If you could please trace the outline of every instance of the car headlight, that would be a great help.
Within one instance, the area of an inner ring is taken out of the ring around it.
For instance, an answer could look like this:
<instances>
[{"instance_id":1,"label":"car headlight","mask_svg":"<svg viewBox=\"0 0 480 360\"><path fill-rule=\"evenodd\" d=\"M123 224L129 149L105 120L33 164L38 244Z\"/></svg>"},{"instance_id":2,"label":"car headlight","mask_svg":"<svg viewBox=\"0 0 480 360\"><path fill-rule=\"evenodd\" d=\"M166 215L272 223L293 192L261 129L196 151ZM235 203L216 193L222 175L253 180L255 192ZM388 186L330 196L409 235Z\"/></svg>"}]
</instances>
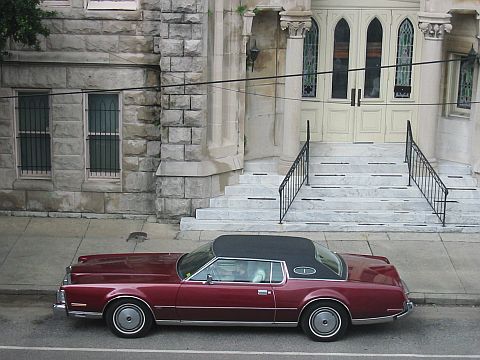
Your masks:
<instances>
[{"instance_id":1,"label":"car headlight","mask_svg":"<svg viewBox=\"0 0 480 360\"><path fill-rule=\"evenodd\" d=\"M65 290L58 290L56 294L56 303L59 304L65 304L66 302Z\"/></svg>"}]
</instances>

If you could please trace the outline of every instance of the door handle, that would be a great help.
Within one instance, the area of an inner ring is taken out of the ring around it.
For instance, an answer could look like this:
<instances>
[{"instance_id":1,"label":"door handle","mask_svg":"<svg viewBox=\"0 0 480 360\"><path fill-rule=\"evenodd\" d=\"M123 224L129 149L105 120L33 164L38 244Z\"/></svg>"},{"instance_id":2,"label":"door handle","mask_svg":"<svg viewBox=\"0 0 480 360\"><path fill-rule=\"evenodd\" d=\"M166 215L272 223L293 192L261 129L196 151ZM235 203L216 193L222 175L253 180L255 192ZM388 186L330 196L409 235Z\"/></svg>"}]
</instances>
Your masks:
<instances>
[{"instance_id":1,"label":"door handle","mask_svg":"<svg viewBox=\"0 0 480 360\"><path fill-rule=\"evenodd\" d=\"M259 290L258 289L257 294L263 296L272 294L271 293L271 291L262 289L263 290Z\"/></svg>"},{"instance_id":2,"label":"door handle","mask_svg":"<svg viewBox=\"0 0 480 360\"><path fill-rule=\"evenodd\" d=\"M357 89L352 88L351 91L351 106L354 107L355 105L355 90Z\"/></svg>"},{"instance_id":3,"label":"door handle","mask_svg":"<svg viewBox=\"0 0 480 360\"><path fill-rule=\"evenodd\" d=\"M357 105L359 108L361 104L361 102L362 90L360 89L358 89Z\"/></svg>"}]
</instances>

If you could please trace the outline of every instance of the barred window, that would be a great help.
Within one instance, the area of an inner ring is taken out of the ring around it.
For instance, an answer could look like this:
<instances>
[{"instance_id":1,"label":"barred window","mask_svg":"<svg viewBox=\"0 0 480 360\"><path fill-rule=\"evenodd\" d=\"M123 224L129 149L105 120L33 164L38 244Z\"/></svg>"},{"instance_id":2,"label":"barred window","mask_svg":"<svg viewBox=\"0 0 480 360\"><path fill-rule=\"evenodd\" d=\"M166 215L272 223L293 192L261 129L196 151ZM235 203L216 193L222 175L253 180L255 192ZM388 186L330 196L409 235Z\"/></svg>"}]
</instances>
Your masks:
<instances>
[{"instance_id":1,"label":"barred window","mask_svg":"<svg viewBox=\"0 0 480 360\"><path fill-rule=\"evenodd\" d=\"M473 85L473 73L474 71L473 62L467 61L468 57L462 55L460 63L458 79L457 100L457 107L461 109L471 109L471 105Z\"/></svg>"},{"instance_id":2,"label":"barred window","mask_svg":"<svg viewBox=\"0 0 480 360\"><path fill-rule=\"evenodd\" d=\"M303 56L303 70L302 97L316 97L317 80L317 76L316 74L317 70L318 54L318 46L319 36L318 27L315 21L312 18L312 24L310 30L306 34L304 41Z\"/></svg>"},{"instance_id":3,"label":"barred window","mask_svg":"<svg viewBox=\"0 0 480 360\"><path fill-rule=\"evenodd\" d=\"M51 147L49 93L45 92L32 92L18 91L17 110L17 139L19 170L20 175L33 176L50 176L51 172Z\"/></svg>"},{"instance_id":4,"label":"barred window","mask_svg":"<svg viewBox=\"0 0 480 360\"><path fill-rule=\"evenodd\" d=\"M88 154L87 169L90 177L97 177L118 178L120 174L120 119L119 98L118 94L88 94L88 107L86 111L87 115L87 144Z\"/></svg>"},{"instance_id":5,"label":"barred window","mask_svg":"<svg viewBox=\"0 0 480 360\"><path fill-rule=\"evenodd\" d=\"M397 49L396 72L394 94L395 98L410 98L411 91L412 71L413 48L414 34L414 28L409 19L405 19L401 24L398 31ZM406 65L404 66L397 66L399 65Z\"/></svg>"}]
</instances>

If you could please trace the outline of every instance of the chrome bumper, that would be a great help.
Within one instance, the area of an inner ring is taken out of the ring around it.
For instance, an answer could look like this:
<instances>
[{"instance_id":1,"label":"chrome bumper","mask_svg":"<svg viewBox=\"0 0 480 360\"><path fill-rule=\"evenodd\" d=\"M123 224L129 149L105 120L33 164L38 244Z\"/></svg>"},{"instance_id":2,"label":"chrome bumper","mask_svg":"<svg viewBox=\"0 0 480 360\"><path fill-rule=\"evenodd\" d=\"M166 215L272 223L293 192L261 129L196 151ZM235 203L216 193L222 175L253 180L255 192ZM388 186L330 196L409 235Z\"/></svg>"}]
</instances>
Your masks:
<instances>
[{"instance_id":1,"label":"chrome bumper","mask_svg":"<svg viewBox=\"0 0 480 360\"><path fill-rule=\"evenodd\" d=\"M412 301L408 300L407 300L404 305L404 309L401 313L394 315L382 317L374 318L356 319L352 319L352 321L351 321L353 325L367 325L385 323L392 322L396 320L404 317L409 314L413 311L414 305Z\"/></svg>"},{"instance_id":2,"label":"chrome bumper","mask_svg":"<svg viewBox=\"0 0 480 360\"><path fill-rule=\"evenodd\" d=\"M68 315L67 311L66 306L65 304L54 304L53 307L53 312L55 316L60 316L67 317Z\"/></svg>"},{"instance_id":3,"label":"chrome bumper","mask_svg":"<svg viewBox=\"0 0 480 360\"><path fill-rule=\"evenodd\" d=\"M404 317L408 315L413 311L414 307L413 301L407 300L405 304L405 306L404 311L395 317L395 319L399 319Z\"/></svg>"}]
</instances>

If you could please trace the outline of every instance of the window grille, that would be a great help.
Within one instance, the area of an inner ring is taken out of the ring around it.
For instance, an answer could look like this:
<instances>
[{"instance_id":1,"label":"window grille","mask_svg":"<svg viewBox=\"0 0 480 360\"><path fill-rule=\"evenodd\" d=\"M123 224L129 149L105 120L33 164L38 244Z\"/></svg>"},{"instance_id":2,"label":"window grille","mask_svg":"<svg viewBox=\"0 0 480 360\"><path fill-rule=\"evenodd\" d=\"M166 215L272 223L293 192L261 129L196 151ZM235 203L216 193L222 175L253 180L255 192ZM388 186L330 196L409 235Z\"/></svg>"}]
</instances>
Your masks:
<instances>
[{"instance_id":1,"label":"window grille","mask_svg":"<svg viewBox=\"0 0 480 360\"><path fill-rule=\"evenodd\" d=\"M396 67L396 73L394 93L394 98L410 98L411 91L412 71L413 50L414 32L414 28L409 19L405 19L401 24L398 31L397 48L397 56L396 65L405 65Z\"/></svg>"},{"instance_id":2,"label":"window grille","mask_svg":"<svg viewBox=\"0 0 480 360\"><path fill-rule=\"evenodd\" d=\"M90 177L119 177L120 173L120 144L119 121L120 115L118 94L88 94L88 107L87 111L88 131L87 142L88 146L88 164L87 168Z\"/></svg>"},{"instance_id":3,"label":"window grille","mask_svg":"<svg viewBox=\"0 0 480 360\"><path fill-rule=\"evenodd\" d=\"M18 92L17 115L17 126L18 130L17 134L18 148L19 170L21 175L32 175L49 176L51 173L51 145L50 124L49 101L48 93L42 92Z\"/></svg>"},{"instance_id":4,"label":"window grille","mask_svg":"<svg viewBox=\"0 0 480 360\"><path fill-rule=\"evenodd\" d=\"M319 36L317 23L312 19L312 24L310 30L306 34L304 42L303 55L303 70L302 97L316 97L317 80L317 76L316 74L317 70L318 54L318 36Z\"/></svg>"},{"instance_id":5,"label":"window grille","mask_svg":"<svg viewBox=\"0 0 480 360\"><path fill-rule=\"evenodd\" d=\"M459 73L457 95L457 107L463 109L471 109L471 105L473 84L473 73L474 71L473 62L467 60L470 58L463 56L461 58Z\"/></svg>"},{"instance_id":6,"label":"window grille","mask_svg":"<svg viewBox=\"0 0 480 360\"><path fill-rule=\"evenodd\" d=\"M349 54L350 29L346 20L342 18L337 24L335 28L334 39L333 69L332 80L332 98L347 99L348 78Z\"/></svg>"},{"instance_id":7,"label":"window grille","mask_svg":"<svg viewBox=\"0 0 480 360\"><path fill-rule=\"evenodd\" d=\"M88 10L138 10L138 0L86 0L86 6Z\"/></svg>"}]
</instances>

